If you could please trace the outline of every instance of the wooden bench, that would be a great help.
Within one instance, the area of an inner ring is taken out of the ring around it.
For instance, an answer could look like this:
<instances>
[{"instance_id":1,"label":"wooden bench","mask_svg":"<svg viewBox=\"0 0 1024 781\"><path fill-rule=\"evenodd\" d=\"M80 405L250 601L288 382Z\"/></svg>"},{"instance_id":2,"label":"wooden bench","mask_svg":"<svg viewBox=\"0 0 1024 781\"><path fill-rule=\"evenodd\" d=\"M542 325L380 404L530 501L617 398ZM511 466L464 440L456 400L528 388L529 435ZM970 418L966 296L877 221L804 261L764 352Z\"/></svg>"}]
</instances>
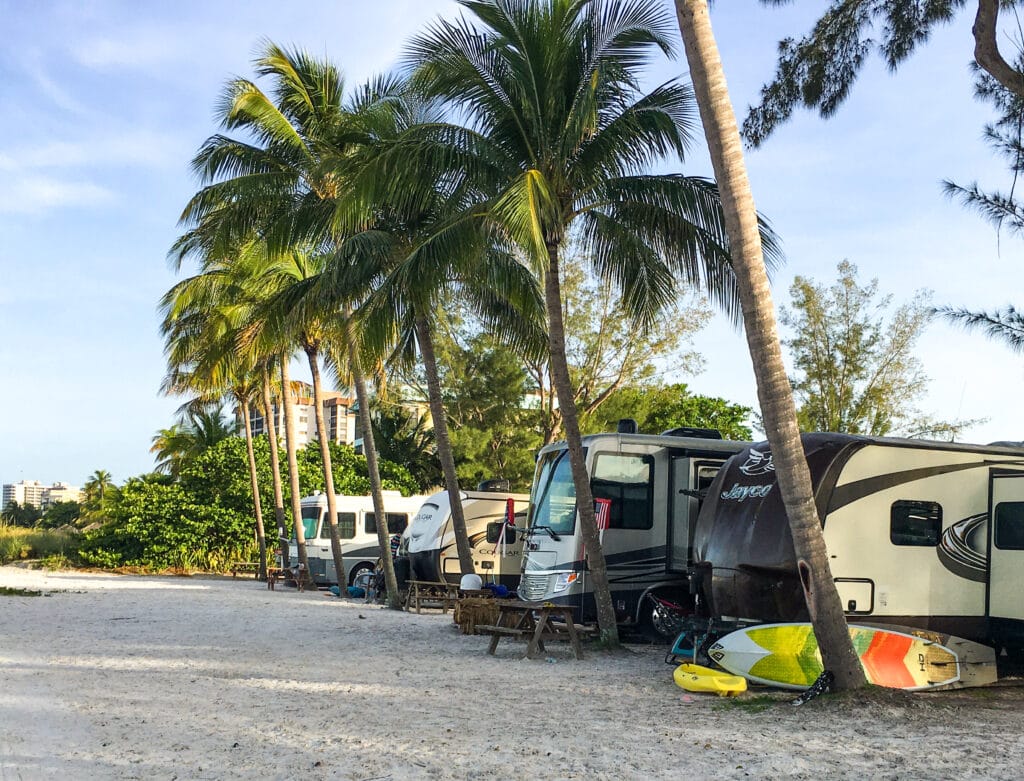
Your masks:
<instances>
[{"instance_id":1,"label":"wooden bench","mask_svg":"<svg viewBox=\"0 0 1024 781\"><path fill-rule=\"evenodd\" d=\"M231 565L230 570L233 578L236 578L240 574L251 574L255 577L259 577L259 570L260 566L258 562L236 562Z\"/></svg>"},{"instance_id":2,"label":"wooden bench","mask_svg":"<svg viewBox=\"0 0 1024 781\"><path fill-rule=\"evenodd\" d=\"M440 608L445 615L449 609L454 609L459 597L459 587L456 583L408 580L407 585L408 589L404 606L405 610L410 611L414 608L418 615L425 608Z\"/></svg>"}]
</instances>

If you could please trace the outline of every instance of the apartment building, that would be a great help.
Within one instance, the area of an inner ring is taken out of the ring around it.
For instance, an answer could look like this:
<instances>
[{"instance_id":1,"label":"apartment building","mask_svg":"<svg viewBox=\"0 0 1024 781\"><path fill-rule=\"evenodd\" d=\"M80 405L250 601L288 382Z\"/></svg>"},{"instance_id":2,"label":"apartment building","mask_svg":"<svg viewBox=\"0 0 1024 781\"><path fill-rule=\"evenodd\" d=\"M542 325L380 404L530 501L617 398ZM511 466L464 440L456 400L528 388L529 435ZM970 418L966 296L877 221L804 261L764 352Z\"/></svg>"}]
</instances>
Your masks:
<instances>
[{"instance_id":1,"label":"apartment building","mask_svg":"<svg viewBox=\"0 0 1024 781\"><path fill-rule=\"evenodd\" d=\"M329 440L341 444L352 444L356 441L357 421L358 415L355 400L336 391L324 391L324 416ZM314 410L313 390L310 384L298 381L292 381L292 390L293 408L296 425L296 447L301 449L310 442L318 439ZM254 437L266 434L266 426L262 408L258 409L254 406L250 413L250 420ZM278 399L274 399L272 403L275 427L280 441L284 440L284 425L283 408ZM236 416L241 413L236 408Z\"/></svg>"},{"instance_id":2,"label":"apartment building","mask_svg":"<svg viewBox=\"0 0 1024 781\"><path fill-rule=\"evenodd\" d=\"M2 505L5 509L11 502L17 502L19 506L31 505L44 511L57 502L81 501L82 493L79 488L63 482L56 482L49 486L34 480L30 481L23 480L16 483L2 485Z\"/></svg>"}]
</instances>

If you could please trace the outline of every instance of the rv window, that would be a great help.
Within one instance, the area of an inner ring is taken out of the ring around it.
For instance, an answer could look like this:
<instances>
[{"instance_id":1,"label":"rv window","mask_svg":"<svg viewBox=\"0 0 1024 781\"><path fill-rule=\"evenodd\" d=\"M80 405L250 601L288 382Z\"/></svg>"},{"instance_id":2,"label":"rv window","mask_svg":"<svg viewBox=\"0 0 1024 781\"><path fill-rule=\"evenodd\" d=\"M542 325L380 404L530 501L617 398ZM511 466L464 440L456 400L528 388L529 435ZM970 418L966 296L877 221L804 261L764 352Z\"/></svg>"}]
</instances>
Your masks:
<instances>
[{"instance_id":1,"label":"rv window","mask_svg":"<svg viewBox=\"0 0 1024 781\"><path fill-rule=\"evenodd\" d=\"M942 527L942 509L940 504L927 501L900 500L893 503L891 509L890 538L893 545L910 546L937 546L941 535Z\"/></svg>"},{"instance_id":2,"label":"rv window","mask_svg":"<svg viewBox=\"0 0 1024 781\"><path fill-rule=\"evenodd\" d=\"M995 524L994 545L998 548L1004 550L1024 550L1024 502L1004 502L995 506Z\"/></svg>"},{"instance_id":3,"label":"rv window","mask_svg":"<svg viewBox=\"0 0 1024 781\"><path fill-rule=\"evenodd\" d=\"M611 500L609 529L650 529L653 525L653 457L649 455L603 454L599 453L596 457L593 471L592 490L595 499L602 498Z\"/></svg>"},{"instance_id":4,"label":"rv window","mask_svg":"<svg viewBox=\"0 0 1024 781\"><path fill-rule=\"evenodd\" d=\"M388 529L388 534L400 534L404 531L408 524L408 514L404 513L386 513ZM364 518L364 526L366 534L375 534L377 530L374 512L366 512Z\"/></svg>"},{"instance_id":5,"label":"rv window","mask_svg":"<svg viewBox=\"0 0 1024 781\"><path fill-rule=\"evenodd\" d=\"M322 512L320 507L313 506L309 507L302 507L301 512L304 534L304 539L312 539L316 537L318 523Z\"/></svg>"},{"instance_id":6,"label":"rv window","mask_svg":"<svg viewBox=\"0 0 1024 781\"><path fill-rule=\"evenodd\" d=\"M356 529L356 514L353 512L337 512L337 520L340 539L344 540L354 538Z\"/></svg>"}]
</instances>

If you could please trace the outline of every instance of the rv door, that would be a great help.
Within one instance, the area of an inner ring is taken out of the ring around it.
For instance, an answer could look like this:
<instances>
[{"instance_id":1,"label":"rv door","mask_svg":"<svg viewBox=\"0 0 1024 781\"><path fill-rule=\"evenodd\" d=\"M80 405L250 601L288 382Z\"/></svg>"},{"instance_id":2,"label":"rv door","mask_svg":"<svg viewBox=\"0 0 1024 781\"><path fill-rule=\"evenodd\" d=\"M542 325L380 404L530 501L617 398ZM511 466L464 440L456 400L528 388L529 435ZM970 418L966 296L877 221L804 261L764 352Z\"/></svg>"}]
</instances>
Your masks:
<instances>
[{"instance_id":1,"label":"rv door","mask_svg":"<svg viewBox=\"0 0 1024 781\"><path fill-rule=\"evenodd\" d=\"M685 573L691 564L694 527L704 496L722 465L720 461L697 460L689 457L676 457L671 460L670 511L667 571Z\"/></svg>"},{"instance_id":2,"label":"rv door","mask_svg":"<svg viewBox=\"0 0 1024 781\"><path fill-rule=\"evenodd\" d=\"M990 560L989 583L989 618L996 619L1024 620L1024 602L1020 597L1024 584L1024 472L992 472L990 480L990 531L989 540Z\"/></svg>"}]
</instances>

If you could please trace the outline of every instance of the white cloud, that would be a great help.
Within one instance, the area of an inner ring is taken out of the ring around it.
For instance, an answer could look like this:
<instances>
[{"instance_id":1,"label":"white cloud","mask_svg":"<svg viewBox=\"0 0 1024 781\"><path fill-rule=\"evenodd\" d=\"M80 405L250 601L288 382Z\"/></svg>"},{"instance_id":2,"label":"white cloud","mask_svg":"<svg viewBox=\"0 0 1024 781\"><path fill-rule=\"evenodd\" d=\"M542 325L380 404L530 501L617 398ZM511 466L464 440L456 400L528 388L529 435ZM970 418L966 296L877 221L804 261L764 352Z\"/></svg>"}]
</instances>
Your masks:
<instances>
[{"instance_id":1,"label":"white cloud","mask_svg":"<svg viewBox=\"0 0 1024 781\"><path fill-rule=\"evenodd\" d=\"M58 208L73 207L96 207L112 202L115 198L114 193L103 187L87 181L73 181L41 176L29 176L13 176L0 191L0 214L38 214Z\"/></svg>"},{"instance_id":2,"label":"white cloud","mask_svg":"<svg viewBox=\"0 0 1024 781\"><path fill-rule=\"evenodd\" d=\"M182 43L173 33L166 29L146 28L138 28L131 30L125 30L117 37L94 37L75 46L72 54L78 62L87 67L102 71L124 68L137 68L142 69L177 60L181 57Z\"/></svg>"},{"instance_id":3,"label":"white cloud","mask_svg":"<svg viewBox=\"0 0 1024 781\"><path fill-rule=\"evenodd\" d=\"M113 133L97 132L95 136L73 142L59 140L0 151L0 169L9 171L79 167L96 168L112 163L121 166L163 167L168 165L181 166L181 161L188 158L190 151L186 143L178 136L146 130L140 130L126 133Z\"/></svg>"}]
</instances>

